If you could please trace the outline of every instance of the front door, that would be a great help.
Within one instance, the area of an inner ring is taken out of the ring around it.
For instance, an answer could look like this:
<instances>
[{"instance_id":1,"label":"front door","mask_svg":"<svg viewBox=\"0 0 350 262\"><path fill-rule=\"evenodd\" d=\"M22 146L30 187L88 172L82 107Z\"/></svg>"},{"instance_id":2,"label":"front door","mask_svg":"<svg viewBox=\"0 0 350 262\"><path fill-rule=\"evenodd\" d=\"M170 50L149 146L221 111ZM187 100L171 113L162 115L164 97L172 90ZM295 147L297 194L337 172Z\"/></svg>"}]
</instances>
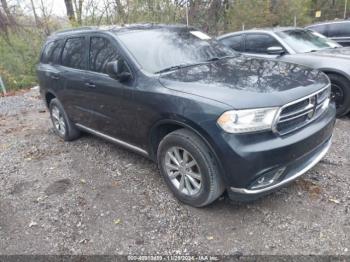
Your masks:
<instances>
[{"instance_id":1,"label":"front door","mask_svg":"<svg viewBox=\"0 0 350 262\"><path fill-rule=\"evenodd\" d=\"M91 117L89 128L104 134L121 140L129 143L133 142L132 136L133 132L131 132L136 124L134 120L134 111L135 109L133 97L134 78L124 82L114 79L108 75L106 67L108 63L117 60L124 65L125 70L131 71L121 54L115 39L106 35L98 34L89 36L89 68L86 73L85 84L90 90L89 106Z\"/></svg>"},{"instance_id":2,"label":"front door","mask_svg":"<svg viewBox=\"0 0 350 262\"><path fill-rule=\"evenodd\" d=\"M269 54L267 50L271 47L281 47L283 48L279 42L273 37L270 35L262 33L250 33L245 35L245 50L244 52L248 55L257 56L255 57L272 58L276 58L280 55L273 54Z\"/></svg>"}]
</instances>

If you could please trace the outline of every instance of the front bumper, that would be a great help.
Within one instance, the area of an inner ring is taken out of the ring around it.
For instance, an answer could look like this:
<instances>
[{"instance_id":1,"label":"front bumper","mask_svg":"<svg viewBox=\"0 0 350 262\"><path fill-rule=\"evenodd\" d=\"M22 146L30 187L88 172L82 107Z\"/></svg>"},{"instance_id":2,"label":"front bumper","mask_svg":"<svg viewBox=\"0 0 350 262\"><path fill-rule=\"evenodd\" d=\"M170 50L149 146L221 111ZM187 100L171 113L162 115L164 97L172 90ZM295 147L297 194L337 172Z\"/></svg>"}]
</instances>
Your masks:
<instances>
[{"instance_id":1,"label":"front bumper","mask_svg":"<svg viewBox=\"0 0 350 262\"><path fill-rule=\"evenodd\" d=\"M308 125L292 133L283 136L275 134L272 132L264 132L253 134L230 134L223 132L219 134L212 128L213 132L211 137L215 137L215 140L211 141L219 162L222 176L229 194L233 198L239 200L252 200L269 193L288 183L304 173L317 163L322 158L329 148L335 122L335 114L336 110L334 104L331 104L328 109L318 118ZM260 183L261 179L267 177L266 182L273 181L264 185L257 186L257 182ZM268 178L271 173L274 179ZM209 126L206 130L211 130ZM279 176L275 177L278 172Z\"/></svg>"},{"instance_id":2,"label":"front bumper","mask_svg":"<svg viewBox=\"0 0 350 262\"><path fill-rule=\"evenodd\" d=\"M325 156L329 149L331 145L331 137L330 139L308 154L295 161L287 166L284 174L280 180L270 186L265 187L260 189L251 189L231 187L229 188L228 192L231 199L248 201L256 199L268 194L282 187L296 179L305 173L313 167Z\"/></svg>"}]
</instances>

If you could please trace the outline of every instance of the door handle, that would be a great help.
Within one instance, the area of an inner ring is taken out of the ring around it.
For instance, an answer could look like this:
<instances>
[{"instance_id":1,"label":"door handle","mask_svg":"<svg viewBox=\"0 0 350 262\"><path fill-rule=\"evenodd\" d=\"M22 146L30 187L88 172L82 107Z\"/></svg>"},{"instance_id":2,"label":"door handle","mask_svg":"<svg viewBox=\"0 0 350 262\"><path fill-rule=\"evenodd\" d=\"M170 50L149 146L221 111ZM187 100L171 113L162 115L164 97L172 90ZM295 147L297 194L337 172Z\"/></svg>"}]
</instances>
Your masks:
<instances>
[{"instance_id":1,"label":"door handle","mask_svg":"<svg viewBox=\"0 0 350 262\"><path fill-rule=\"evenodd\" d=\"M85 85L90 88L95 88L96 86L94 83L90 82L86 82Z\"/></svg>"},{"instance_id":2,"label":"door handle","mask_svg":"<svg viewBox=\"0 0 350 262\"><path fill-rule=\"evenodd\" d=\"M60 78L59 74L53 73L51 73L50 76L50 78L56 80L60 79Z\"/></svg>"}]
</instances>

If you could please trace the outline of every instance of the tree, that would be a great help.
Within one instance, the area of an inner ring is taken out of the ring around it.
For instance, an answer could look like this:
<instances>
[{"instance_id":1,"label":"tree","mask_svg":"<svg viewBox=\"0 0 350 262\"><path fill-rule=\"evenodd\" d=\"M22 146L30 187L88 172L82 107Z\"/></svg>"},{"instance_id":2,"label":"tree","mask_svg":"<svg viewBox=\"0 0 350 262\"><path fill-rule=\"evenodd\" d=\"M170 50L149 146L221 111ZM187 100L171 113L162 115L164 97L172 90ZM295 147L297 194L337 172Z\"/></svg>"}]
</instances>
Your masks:
<instances>
[{"instance_id":1,"label":"tree","mask_svg":"<svg viewBox=\"0 0 350 262\"><path fill-rule=\"evenodd\" d=\"M77 19L77 22L80 26L82 23L82 14L83 0L74 0L73 4L74 2L75 11Z\"/></svg>"},{"instance_id":2,"label":"tree","mask_svg":"<svg viewBox=\"0 0 350 262\"><path fill-rule=\"evenodd\" d=\"M33 13L36 25L38 28L40 25L40 23L39 18L36 12L36 8L33 0L30 0Z\"/></svg>"},{"instance_id":3,"label":"tree","mask_svg":"<svg viewBox=\"0 0 350 262\"><path fill-rule=\"evenodd\" d=\"M8 8L7 0L1 0L1 4L4 11L11 25L15 25L16 23L15 19L12 14L9 7Z\"/></svg>"},{"instance_id":4,"label":"tree","mask_svg":"<svg viewBox=\"0 0 350 262\"><path fill-rule=\"evenodd\" d=\"M73 6L73 4L72 0L64 0L65 2L66 9L67 13L67 16L69 20L72 23L70 24L75 24L76 22L75 14Z\"/></svg>"}]
</instances>

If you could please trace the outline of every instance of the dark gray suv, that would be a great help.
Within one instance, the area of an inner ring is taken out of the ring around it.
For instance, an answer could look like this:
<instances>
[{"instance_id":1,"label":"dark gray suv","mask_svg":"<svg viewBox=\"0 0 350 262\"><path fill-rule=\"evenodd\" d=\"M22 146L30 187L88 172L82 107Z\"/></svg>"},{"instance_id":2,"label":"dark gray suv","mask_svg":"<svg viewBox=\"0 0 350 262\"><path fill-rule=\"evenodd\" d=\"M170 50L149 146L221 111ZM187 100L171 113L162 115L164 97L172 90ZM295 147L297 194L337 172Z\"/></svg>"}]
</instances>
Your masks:
<instances>
[{"instance_id":1,"label":"dark gray suv","mask_svg":"<svg viewBox=\"0 0 350 262\"><path fill-rule=\"evenodd\" d=\"M37 70L41 94L49 109L55 133L66 141L78 138L81 131L91 133L134 151L156 162L166 183L177 198L187 204L198 207L210 204L226 190L233 199L251 200L271 192L294 180L318 163L330 147L333 128L335 121L335 106L330 101L330 85L328 77L324 73L295 64L242 56L194 28L183 26L155 25L151 24L124 27L84 28L54 33L45 43Z\"/></svg>"}]
</instances>

